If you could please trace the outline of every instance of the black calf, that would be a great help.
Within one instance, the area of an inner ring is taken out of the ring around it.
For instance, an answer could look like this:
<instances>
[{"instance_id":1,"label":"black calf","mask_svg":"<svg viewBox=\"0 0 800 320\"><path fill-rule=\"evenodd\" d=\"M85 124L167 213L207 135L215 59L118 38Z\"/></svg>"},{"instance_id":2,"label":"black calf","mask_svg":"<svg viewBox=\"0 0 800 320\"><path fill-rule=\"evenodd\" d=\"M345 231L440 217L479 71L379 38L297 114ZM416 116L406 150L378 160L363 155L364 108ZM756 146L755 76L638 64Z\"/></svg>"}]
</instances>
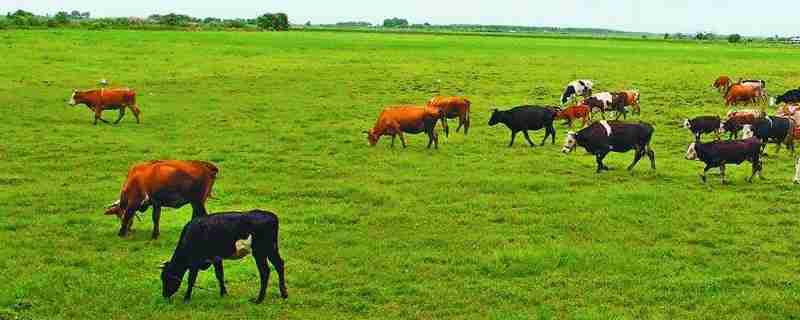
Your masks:
<instances>
[{"instance_id":1,"label":"black calf","mask_svg":"<svg viewBox=\"0 0 800 320\"><path fill-rule=\"evenodd\" d=\"M544 145L549 135L554 145L556 132L553 123L557 113L553 108L527 105L513 108L509 110L501 111L494 109L491 118L487 124L492 127L498 123L504 123L511 131L511 140L508 147L512 147L517 133L523 131L525 138L529 143L532 148L534 144L529 138L528 130L539 130L545 127L546 131L545 136L540 145Z\"/></svg>"}]
</instances>

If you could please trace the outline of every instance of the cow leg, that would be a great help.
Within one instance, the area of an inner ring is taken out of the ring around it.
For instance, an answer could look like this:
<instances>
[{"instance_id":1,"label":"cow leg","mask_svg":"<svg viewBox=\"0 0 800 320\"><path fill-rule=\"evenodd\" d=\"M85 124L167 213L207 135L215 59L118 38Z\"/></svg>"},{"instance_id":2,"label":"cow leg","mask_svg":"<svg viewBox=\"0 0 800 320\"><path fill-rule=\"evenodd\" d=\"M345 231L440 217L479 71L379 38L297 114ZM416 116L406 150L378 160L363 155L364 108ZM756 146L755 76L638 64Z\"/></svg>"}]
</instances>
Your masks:
<instances>
[{"instance_id":1,"label":"cow leg","mask_svg":"<svg viewBox=\"0 0 800 320\"><path fill-rule=\"evenodd\" d=\"M529 136L529 134L527 130L523 130L524 135L525 139L526 139L531 147L534 147L535 145L531 140Z\"/></svg>"},{"instance_id":2,"label":"cow leg","mask_svg":"<svg viewBox=\"0 0 800 320\"><path fill-rule=\"evenodd\" d=\"M626 170L631 171L644 155L646 153L645 152L644 148L640 147L635 151L635 156L633 161Z\"/></svg>"},{"instance_id":3,"label":"cow leg","mask_svg":"<svg viewBox=\"0 0 800 320\"><path fill-rule=\"evenodd\" d=\"M651 169L654 170L656 169L655 160L655 154L653 150L651 149L649 145L646 148L646 153L651 163Z\"/></svg>"},{"instance_id":4,"label":"cow leg","mask_svg":"<svg viewBox=\"0 0 800 320\"><path fill-rule=\"evenodd\" d=\"M398 134L403 148L407 148L406 140L405 140L403 132L399 132Z\"/></svg>"},{"instance_id":5,"label":"cow leg","mask_svg":"<svg viewBox=\"0 0 800 320\"><path fill-rule=\"evenodd\" d=\"M135 214L135 210L126 210L126 211L121 221L121 226L119 231L118 234L119 237L123 237L127 236L130 231L131 228L133 223L133 217Z\"/></svg>"},{"instance_id":6,"label":"cow leg","mask_svg":"<svg viewBox=\"0 0 800 320\"><path fill-rule=\"evenodd\" d=\"M726 184L725 177L725 166L724 162L720 164L720 168L721 184L725 185Z\"/></svg>"},{"instance_id":7,"label":"cow leg","mask_svg":"<svg viewBox=\"0 0 800 320\"><path fill-rule=\"evenodd\" d=\"M159 226L161 211L161 206L154 203L153 208L152 216L153 224L153 229L151 239L155 240L159 237L160 233L159 228L160 230Z\"/></svg>"},{"instance_id":8,"label":"cow leg","mask_svg":"<svg viewBox=\"0 0 800 320\"><path fill-rule=\"evenodd\" d=\"M703 172L700 177L701 177L702 183L706 183L707 179L707 173L712 167L708 164L707 164L703 171Z\"/></svg>"},{"instance_id":9,"label":"cow leg","mask_svg":"<svg viewBox=\"0 0 800 320\"><path fill-rule=\"evenodd\" d=\"M205 216L207 215L207 211L204 204L199 202L193 202L191 203L193 210L192 219L199 217Z\"/></svg>"},{"instance_id":10,"label":"cow leg","mask_svg":"<svg viewBox=\"0 0 800 320\"><path fill-rule=\"evenodd\" d=\"M259 303L263 302L265 296L270 274L270 270L267 263L267 259L263 256L263 252L258 252L254 250L253 253L253 258L257 266L259 272L260 280L260 284L261 284L258 297L252 302Z\"/></svg>"},{"instance_id":11,"label":"cow leg","mask_svg":"<svg viewBox=\"0 0 800 320\"><path fill-rule=\"evenodd\" d=\"M276 270L279 280L279 287L280 293L282 298L286 299L288 296L288 294L285 282L284 261L281 257L279 253L277 243L274 243L274 250L275 251L271 250L267 253L267 257L272 264Z\"/></svg>"},{"instance_id":12,"label":"cow leg","mask_svg":"<svg viewBox=\"0 0 800 320\"><path fill-rule=\"evenodd\" d=\"M215 274L219 284L220 290L220 295L224 297L227 293L227 292L224 281L224 273L222 259L215 259L214 263L213 264L215 270Z\"/></svg>"},{"instance_id":13,"label":"cow leg","mask_svg":"<svg viewBox=\"0 0 800 320\"><path fill-rule=\"evenodd\" d=\"M195 284L199 269L195 266L192 266L190 269L188 279L187 285L188 285L186 293L184 297L184 301L187 302L191 300L192 291Z\"/></svg>"},{"instance_id":14,"label":"cow leg","mask_svg":"<svg viewBox=\"0 0 800 320\"><path fill-rule=\"evenodd\" d=\"M435 129L431 128L431 130L428 130L427 134L429 138L429 142L427 146L427 148L430 148L432 143L433 145L434 143L435 149L438 149L438 136L436 132L435 133Z\"/></svg>"},{"instance_id":15,"label":"cow leg","mask_svg":"<svg viewBox=\"0 0 800 320\"><path fill-rule=\"evenodd\" d=\"M396 136L397 135L393 134L392 135L391 147L394 148L395 144L395 140Z\"/></svg>"},{"instance_id":16,"label":"cow leg","mask_svg":"<svg viewBox=\"0 0 800 320\"><path fill-rule=\"evenodd\" d=\"M138 106L138 105L135 104L130 106L129 107L133 113L136 119L137 124L141 123L140 122L140 116L141 112Z\"/></svg>"},{"instance_id":17,"label":"cow leg","mask_svg":"<svg viewBox=\"0 0 800 320\"><path fill-rule=\"evenodd\" d=\"M119 123L121 121L125 114L125 107L122 107L118 109L118 119L115 121L114 122L115 125Z\"/></svg>"},{"instance_id":18,"label":"cow leg","mask_svg":"<svg viewBox=\"0 0 800 320\"><path fill-rule=\"evenodd\" d=\"M459 116L459 124L456 130L456 132L460 132L460 130L464 124L465 119L464 118L463 116Z\"/></svg>"},{"instance_id":19,"label":"cow leg","mask_svg":"<svg viewBox=\"0 0 800 320\"><path fill-rule=\"evenodd\" d=\"M99 120L107 124L109 123L109 122L102 118L102 111L104 111L100 108L96 108L95 110L94 108L95 113L95 117L94 124L96 125L98 120Z\"/></svg>"},{"instance_id":20,"label":"cow leg","mask_svg":"<svg viewBox=\"0 0 800 320\"><path fill-rule=\"evenodd\" d=\"M596 156L597 168L596 173L600 173L604 170L606 171L611 170L606 166L604 165L602 161L608 153L608 151L601 151L601 153L596 154Z\"/></svg>"},{"instance_id":21,"label":"cow leg","mask_svg":"<svg viewBox=\"0 0 800 320\"><path fill-rule=\"evenodd\" d=\"M443 128L447 138L449 138L449 127L447 124L447 117L445 114L441 119ZM459 126L457 129L457 132L459 127L460 129L460 123Z\"/></svg>"},{"instance_id":22,"label":"cow leg","mask_svg":"<svg viewBox=\"0 0 800 320\"><path fill-rule=\"evenodd\" d=\"M511 140L508 146L508 147L512 147L514 143L515 137L518 132L512 130L511 133Z\"/></svg>"},{"instance_id":23,"label":"cow leg","mask_svg":"<svg viewBox=\"0 0 800 320\"><path fill-rule=\"evenodd\" d=\"M468 112L464 117L464 132L465 136L467 136L470 125L470 121L469 114Z\"/></svg>"}]
</instances>

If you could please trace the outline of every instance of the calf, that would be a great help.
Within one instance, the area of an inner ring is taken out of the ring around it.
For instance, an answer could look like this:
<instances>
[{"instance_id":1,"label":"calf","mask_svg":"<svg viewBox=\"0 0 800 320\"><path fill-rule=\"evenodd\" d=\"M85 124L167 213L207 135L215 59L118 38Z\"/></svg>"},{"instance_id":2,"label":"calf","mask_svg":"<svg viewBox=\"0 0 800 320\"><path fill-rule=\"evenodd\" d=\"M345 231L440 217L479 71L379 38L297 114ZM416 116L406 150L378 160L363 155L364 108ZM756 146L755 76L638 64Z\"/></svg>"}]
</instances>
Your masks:
<instances>
[{"instance_id":1,"label":"calf","mask_svg":"<svg viewBox=\"0 0 800 320\"><path fill-rule=\"evenodd\" d=\"M759 98L763 97L763 93L762 89L758 87L745 85L741 84L735 84L729 88L725 95L725 100L726 106L736 105L740 103L756 103Z\"/></svg>"},{"instance_id":2,"label":"calf","mask_svg":"<svg viewBox=\"0 0 800 320\"><path fill-rule=\"evenodd\" d=\"M569 132L566 137L562 152L567 153L571 152L578 146L585 148L588 152L596 156L597 168L596 172L599 173L604 170L609 170L609 168L603 164L603 160L609 152L614 152L623 153L631 150L635 150L635 158L627 170L631 171L643 156L647 155L651 162L652 169L655 170L655 156L654 152L650 147L650 142L655 129L649 124L645 123L631 124L618 121L599 121L577 132Z\"/></svg>"},{"instance_id":3,"label":"calf","mask_svg":"<svg viewBox=\"0 0 800 320\"><path fill-rule=\"evenodd\" d=\"M572 127L572 122L577 119L582 119L582 127L585 127L589 119L590 113L590 109L587 105L581 104L577 104L579 105L570 106L562 110L557 110L556 119L566 119L566 124Z\"/></svg>"},{"instance_id":4,"label":"calf","mask_svg":"<svg viewBox=\"0 0 800 320\"><path fill-rule=\"evenodd\" d=\"M200 161L160 160L135 165L130 168L120 194L119 199L107 208L105 215L115 215L121 220L121 225L118 235L122 237L126 236L130 230L133 223L133 217L136 211L145 212L151 204L153 206L152 215L153 224L152 239L158 238L161 207L179 208L188 203L193 207L193 218L206 215L205 203L212 193L213 184L219 171L217 167L208 162Z\"/></svg>"},{"instance_id":5,"label":"calf","mask_svg":"<svg viewBox=\"0 0 800 320\"><path fill-rule=\"evenodd\" d=\"M561 106L565 105L571 98L578 96L589 97L592 93L593 82L588 80L576 80L569 83L566 87L562 95L561 100Z\"/></svg>"},{"instance_id":6,"label":"calf","mask_svg":"<svg viewBox=\"0 0 800 320\"><path fill-rule=\"evenodd\" d=\"M508 147L512 147L517 133L523 131L525 138L529 143L532 148L534 144L529 138L528 130L539 130L545 127L546 131L545 136L540 145L544 145L549 135L554 145L556 132L553 123L556 117L556 111L552 108L546 107L526 105L515 107L509 110L502 111L494 109L487 125L493 126L499 123L505 124L511 131L511 140Z\"/></svg>"},{"instance_id":7,"label":"calf","mask_svg":"<svg viewBox=\"0 0 800 320\"><path fill-rule=\"evenodd\" d=\"M762 142L761 146L762 152L770 142L776 144L776 153L778 153L782 145L786 145L789 150L794 154L794 141L795 123L791 119L779 117L770 116L757 120L754 124L743 126L743 138L747 138L754 137L758 139Z\"/></svg>"},{"instance_id":8,"label":"calf","mask_svg":"<svg viewBox=\"0 0 800 320\"><path fill-rule=\"evenodd\" d=\"M702 116L691 119L686 119L684 122L684 128L688 129L694 134L696 142L700 140L702 134L711 133L715 133L717 140L721 139L720 138L719 133L722 128L721 121L718 116Z\"/></svg>"},{"instance_id":9,"label":"calf","mask_svg":"<svg viewBox=\"0 0 800 320\"><path fill-rule=\"evenodd\" d=\"M102 88L95 90L80 91L76 89L73 90L69 104L73 106L84 104L95 113L94 124L96 125L98 120L109 123L101 117L103 111L117 109L120 114L114 124L119 123L124 116L126 108L130 108L136 119L137 123L140 123L140 116L141 112L136 102L136 91L127 88L109 89Z\"/></svg>"},{"instance_id":10,"label":"calf","mask_svg":"<svg viewBox=\"0 0 800 320\"><path fill-rule=\"evenodd\" d=\"M166 299L175 294L181 285L185 273L189 270L188 286L184 298L185 302L191 299L192 290L199 270L206 270L213 264L220 289L220 296L228 294L225 287L222 259L239 258L237 241L247 239L251 240L252 255L260 275L260 285L259 296L253 301L260 304L265 296L270 271L267 260L276 268L279 279L280 296L285 299L288 295L285 283L284 262L279 253L278 242L279 225L277 216L271 212L259 210L253 210L248 212L230 212L218 213L193 219L183 228L176 248L171 259L162 266L161 278L162 282L162 294Z\"/></svg>"},{"instance_id":11,"label":"calf","mask_svg":"<svg viewBox=\"0 0 800 320\"><path fill-rule=\"evenodd\" d=\"M464 134L467 135L470 124L470 118L469 118L471 102L463 97L447 97L437 96L428 101L427 106L428 108L432 108L434 112L443 114L445 116L441 119L443 123L445 133L449 138L449 131L446 123L448 118L450 119L458 117L459 119L459 124L456 130L457 133L464 126Z\"/></svg>"},{"instance_id":12,"label":"calf","mask_svg":"<svg viewBox=\"0 0 800 320\"><path fill-rule=\"evenodd\" d=\"M793 104L800 103L800 89L793 89L788 91L781 95L777 96L775 100L775 104L785 103L788 104Z\"/></svg>"},{"instance_id":13,"label":"calf","mask_svg":"<svg viewBox=\"0 0 800 320\"><path fill-rule=\"evenodd\" d=\"M383 110L379 116L373 128L368 131L364 131L367 135L368 141L371 146L375 146L382 135L392 135L392 141L391 146L394 147L395 137L399 134L403 148L407 147L403 133L417 134L423 132L427 134L429 138L428 149L433 144L438 150L438 137L434 129L438 120L444 117L443 111L420 107L408 106L399 106L395 107L388 107ZM446 122L441 123L447 132L448 131Z\"/></svg>"},{"instance_id":14,"label":"calf","mask_svg":"<svg viewBox=\"0 0 800 320\"><path fill-rule=\"evenodd\" d=\"M686 160L697 160L706 163L701 179L704 184L707 179L707 173L711 168L719 167L720 169L722 183L725 184L725 164L740 164L745 161L750 161L752 164L752 175L746 180L752 183L752 178L757 174L763 179L761 175L762 165L760 158L761 143L756 139L751 138L743 140L716 141L708 143L695 142L690 145L685 156Z\"/></svg>"},{"instance_id":15,"label":"calf","mask_svg":"<svg viewBox=\"0 0 800 320\"><path fill-rule=\"evenodd\" d=\"M729 132L729 140L734 138L738 139L738 133L742 130L744 125L752 125L759 119L763 118L767 115L763 111L759 110L747 109L749 110L730 111L725 118L727 118L722 127L724 131Z\"/></svg>"}]
</instances>

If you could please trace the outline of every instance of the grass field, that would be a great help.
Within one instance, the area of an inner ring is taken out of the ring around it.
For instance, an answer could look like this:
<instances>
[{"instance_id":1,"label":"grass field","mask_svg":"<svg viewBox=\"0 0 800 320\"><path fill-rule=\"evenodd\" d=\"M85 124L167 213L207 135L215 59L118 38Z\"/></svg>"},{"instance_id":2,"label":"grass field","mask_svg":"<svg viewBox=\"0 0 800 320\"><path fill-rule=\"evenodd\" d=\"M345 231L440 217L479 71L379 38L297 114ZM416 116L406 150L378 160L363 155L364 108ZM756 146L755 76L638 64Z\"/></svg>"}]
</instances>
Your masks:
<instances>
[{"instance_id":1,"label":"grass field","mask_svg":"<svg viewBox=\"0 0 800 320\"><path fill-rule=\"evenodd\" d=\"M716 174L703 186L698 177L703 164L682 159L692 135L679 127L685 117L726 112L710 84L718 74L766 79L773 94L800 85L800 50L661 42L307 32L251 33L17 31L0 33L0 108L3 112L0 148L0 292L0 319L208 319L457 318L502 319L710 318L781 319L800 315L800 292L797 187L792 186L793 159L786 151L765 161L766 180L748 184L749 165L728 168L730 184L722 187ZM163 211L160 240L151 241L149 212L128 239L117 238L118 221L101 213L116 198L128 167L138 161L169 158L210 160L222 169L208 211L260 208L276 211L281 219L281 252L287 264L288 301L279 299L274 272L264 305L249 304L258 291L258 272L250 259L225 263L229 297L219 298L213 271L202 272L191 304L180 302L186 282L172 303L161 298L158 264L169 257L192 208ZM515 148L507 148L509 130L486 125L490 109L527 103L554 104L565 83L577 78L595 79L598 90L637 88L642 92L642 117L655 126L656 172L644 161L631 173L624 170L634 154L611 154L605 162L616 171L595 175L594 158L581 151L566 156L559 153L566 129L559 125L556 146L529 148L519 136ZM423 102L437 94L467 95L473 102L471 135L456 134L444 139L438 151L424 149L425 136L409 136L410 148L390 148L388 138L370 149L362 132L372 126L383 105ZM117 126L91 124L92 114L84 107L66 106L72 88L92 88L101 79L137 89L144 122L137 126L130 114Z\"/></svg>"}]
</instances>

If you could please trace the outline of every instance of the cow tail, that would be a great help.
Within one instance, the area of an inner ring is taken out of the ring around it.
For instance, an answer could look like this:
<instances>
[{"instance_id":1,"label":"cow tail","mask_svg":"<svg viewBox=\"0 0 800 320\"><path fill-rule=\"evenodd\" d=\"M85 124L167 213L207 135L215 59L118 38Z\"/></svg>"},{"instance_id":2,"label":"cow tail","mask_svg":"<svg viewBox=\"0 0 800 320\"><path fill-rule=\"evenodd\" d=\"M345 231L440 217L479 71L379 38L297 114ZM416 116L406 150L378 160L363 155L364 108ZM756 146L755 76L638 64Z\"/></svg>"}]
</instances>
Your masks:
<instances>
[{"instance_id":1,"label":"cow tail","mask_svg":"<svg viewBox=\"0 0 800 320\"><path fill-rule=\"evenodd\" d=\"M465 117L467 123L470 123L470 119L471 103L472 102L467 99L464 99L466 103Z\"/></svg>"}]
</instances>

